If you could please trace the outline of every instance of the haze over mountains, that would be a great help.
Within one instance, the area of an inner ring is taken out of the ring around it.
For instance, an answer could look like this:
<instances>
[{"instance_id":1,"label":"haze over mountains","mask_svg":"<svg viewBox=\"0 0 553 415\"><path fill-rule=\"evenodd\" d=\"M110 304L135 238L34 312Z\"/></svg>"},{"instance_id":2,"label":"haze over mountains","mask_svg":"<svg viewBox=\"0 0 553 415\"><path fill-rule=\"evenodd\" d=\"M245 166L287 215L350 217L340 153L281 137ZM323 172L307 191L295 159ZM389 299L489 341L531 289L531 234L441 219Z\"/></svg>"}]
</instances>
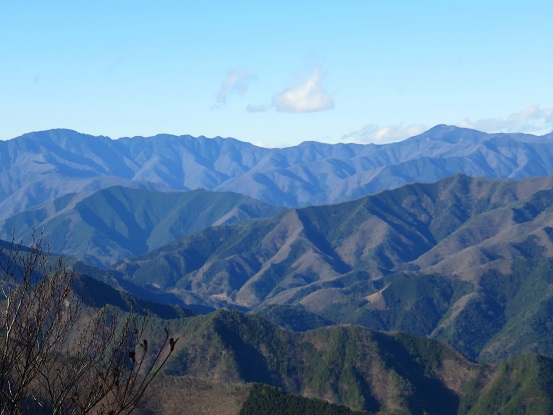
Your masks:
<instances>
[{"instance_id":1,"label":"haze over mountains","mask_svg":"<svg viewBox=\"0 0 553 415\"><path fill-rule=\"evenodd\" d=\"M521 134L490 134L449 126L439 125L420 135L398 143L378 145L303 143L294 147L279 149L262 148L230 138L214 138L161 135L147 138L139 137L112 140L106 137L95 137L68 130L54 130L31 133L0 143L0 219L4 219L22 211L66 194L94 190L117 185L163 190L186 190L202 188L210 190L236 192L274 205L303 206L333 203L352 199L412 182L429 182L458 173L491 178L515 178L553 174L553 133L540 137Z\"/></svg>"},{"instance_id":2,"label":"haze over mountains","mask_svg":"<svg viewBox=\"0 0 553 415\"><path fill-rule=\"evenodd\" d=\"M130 303L146 307L141 299L168 303L152 307L153 312L162 319L151 326L151 336L166 326L182 337L177 356L157 392L182 397L182 381L197 395L213 401L211 393L247 415L269 396L272 401L313 408L323 404L305 398L320 398L379 414L404 413L552 413L553 394L549 393L553 371L553 189L553 135L493 134L439 125L425 133L399 143L378 145L304 143L285 149L265 149L232 139L164 135L113 140L62 129L33 133L0 144L0 239L29 240L35 228L43 232L53 251L71 256L74 269L118 288L118 292L96 280L77 278L74 293L81 296L87 285L93 306L106 302L127 311ZM239 311L215 311L204 316L180 309L175 304L200 310L231 308ZM259 386L244 386L243 382L258 382L281 388L281 392ZM325 406L333 415L350 410ZM407 332L386 335L372 330ZM299 392L304 398L277 395Z\"/></svg>"}]
</instances>

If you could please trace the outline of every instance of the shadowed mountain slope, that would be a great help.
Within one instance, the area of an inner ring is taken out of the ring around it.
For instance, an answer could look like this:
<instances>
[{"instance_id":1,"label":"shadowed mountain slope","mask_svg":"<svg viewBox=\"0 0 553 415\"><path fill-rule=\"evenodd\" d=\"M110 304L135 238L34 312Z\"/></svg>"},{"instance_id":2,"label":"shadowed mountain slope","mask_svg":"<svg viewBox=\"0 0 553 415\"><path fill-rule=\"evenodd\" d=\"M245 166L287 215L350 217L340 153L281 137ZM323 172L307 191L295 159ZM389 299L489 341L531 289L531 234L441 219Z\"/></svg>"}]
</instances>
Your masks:
<instances>
[{"instance_id":1,"label":"shadowed mountain slope","mask_svg":"<svg viewBox=\"0 0 553 415\"><path fill-rule=\"evenodd\" d=\"M141 255L184 236L215 225L229 224L254 218L271 216L282 209L265 204L235 193L198 190L185 192L164 192L118 187L112 187L91 193L71 194L56 199L33 209L20 213L0 223L0 238L9 239L13 230L16 240L30 240L33 230L40 229L54 252L70 255L95 265L104 266L114 263L124 258Z\"/></svg>"}]
</instances>

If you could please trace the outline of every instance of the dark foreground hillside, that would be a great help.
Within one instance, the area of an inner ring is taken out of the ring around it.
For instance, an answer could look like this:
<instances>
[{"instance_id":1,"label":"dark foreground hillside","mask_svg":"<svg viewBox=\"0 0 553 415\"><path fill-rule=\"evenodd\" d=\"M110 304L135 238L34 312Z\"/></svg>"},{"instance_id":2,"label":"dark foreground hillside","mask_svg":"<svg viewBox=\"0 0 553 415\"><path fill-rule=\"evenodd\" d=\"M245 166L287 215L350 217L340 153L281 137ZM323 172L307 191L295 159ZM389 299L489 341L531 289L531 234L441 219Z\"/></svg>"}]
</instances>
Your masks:
<instances>
[{"instance_id":1,"label":"dark foreground hillside","mask_svg":"<svg viewBox=\"0 0 553 415\"><path fill-rule=\"evenodd\" d=\"M385 333L354 325L327 326L299 333L280 328L261 317L223 309L202 316L174 306L150 304L114 289L101 282L77 275L60 299L66 312L71 304L79 305L84 313L75 316L77 324L68 327L68 345L72 345L70 338L79 334L99 306L105 305L103 312L107 319L97 321L106 323L119 313L123 317L129 311L149 315L144 331L134 330L117 354L117 358L135 362L137 343L154 355L161 345L170 345L171 355L159 376L154 380L140 409L143 414L311 414L354 414L356 410L375 414L549 414L553 407L553 359L533 354L512 357L493 365L472 363L452 348L432 339L416 337L398 332ZM78 354L65 359L58 352L66 346L60 343L61 348L43 356L60 357L59 363L70 364ZM91 373L92 379L109 382L102 369ZM74 385L76 400L86 389L85 384ZM115 388L122 384L115 371ZM46 380L57 372L47 371ZM140 333L137 339L132 333Z\"/></svg>"},{"instance_id":2,"label":"dark foreground hillside","mask_svg":"<svg viewBox=\"0 0 553 415\"><path fill-rule=\"evenodd\" d=\"M362 411L355 411L343 405L333 404L323 400L303 397L297 394L288 394L279 389L265 385L250 383L230 383L201 380L188 377L166 377L158 381L152 388L151 394L155 397L147 401L138 413L145 415L162 414L215 415L364 415L369 413Z\"/></svg>"},{"instance_id":3,"label":"dark foreground hillside","mask_svg":"<svg viewBox=\"0 0 553 415\"><path fill-rule=\"evenodd\" d=\"M280 329L263 319L233 311L222 310L206 315L162 321L152 320L151 333L153 339L164 324L173 334L181 336L179 347L156 386L152 398L146 405L153 413L161 408L171 414L180 405L194 414L285 414L315 413L350 414L346 408L327 406L321 401L305 401L301 396L343 405L353 410L382 414L549 414L553 409L553 360L537 355L514 357L494 365L471 363L452 349L434 340L413 337L400 333L381 333L357 326L339 326L322 328L304 333L296 333Z\"/></svg>"}]
</instances>

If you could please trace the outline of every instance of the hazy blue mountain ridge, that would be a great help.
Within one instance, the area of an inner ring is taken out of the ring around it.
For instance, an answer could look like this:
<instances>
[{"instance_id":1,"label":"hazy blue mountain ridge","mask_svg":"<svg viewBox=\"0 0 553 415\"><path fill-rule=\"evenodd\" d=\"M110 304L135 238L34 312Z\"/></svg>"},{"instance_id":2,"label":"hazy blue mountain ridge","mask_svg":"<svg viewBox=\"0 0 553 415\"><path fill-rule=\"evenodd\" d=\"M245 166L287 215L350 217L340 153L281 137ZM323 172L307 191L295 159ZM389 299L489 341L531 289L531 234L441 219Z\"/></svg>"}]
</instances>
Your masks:
<instances>
[{"instance_id":1,"label":"hazy blue mountain ridge","mask_svg":"<svg viewBox=\"0 0 553 415\"><path fill-rule=\"evenodd\" d=\"M413 182L429 182L458 173L481 177L514 178L553 174L553 138L551 134L539 137L522 134L487 134L473 130L441 125L422 134L397 143L379 145L303 143L297 146L279 149L262 148L230 138L214 138L162 135L147 138L137 137L112 140L106 137L95 137L68 130L54 130L31 133L0 143L0 218L4 218L65 194L94 190L115 185L182 190L203 188L212 190L237 192L271 204L293 206L335 203Z\"/></svg>"},{"instance_id":2,"label":"hazy blue mountain ridge","mask_svg":"<svg viewBox=\"0 0 553 415\"><path fill-rule=\"evenodd\" d=\"M264 149L232 139L161 135L114 140L61 130L34 133L0 144L0 208L4 208L0 238L8 238L13 228L17 238L27 239L34 228L41 228L54 249L102 266L126 257L110 271L71 261L75 269L147 299L201 308L224 307L246 310L301 333L283 331L259 317L226 310L198 316L180 307L150 304L84 276L75 278L74 294L87 295L86 306L101 306L103 301L127 311L131 304L168 320L154 319L149 329L152 340L165 327L182 339L162 381L170 397L184 378L206 385L210 382L258 382L282 388L281 392L256 385L241 402L254 414L258 404L270 405L279 400L296 406L300 401L284 394L293 392L379 413L551 413L552 360L532 353L553 357L553 165L553 133L542 137L520 134L490 134L441 125L400 143L384 145L332 145L308 142L286 149ZM235 190L280 205L326 204L283 210L240 195L191 189ZM434 340L367 330L400 331L444 341L474 360L499 364L475 364Z\"/></svg>"}]
</instances>

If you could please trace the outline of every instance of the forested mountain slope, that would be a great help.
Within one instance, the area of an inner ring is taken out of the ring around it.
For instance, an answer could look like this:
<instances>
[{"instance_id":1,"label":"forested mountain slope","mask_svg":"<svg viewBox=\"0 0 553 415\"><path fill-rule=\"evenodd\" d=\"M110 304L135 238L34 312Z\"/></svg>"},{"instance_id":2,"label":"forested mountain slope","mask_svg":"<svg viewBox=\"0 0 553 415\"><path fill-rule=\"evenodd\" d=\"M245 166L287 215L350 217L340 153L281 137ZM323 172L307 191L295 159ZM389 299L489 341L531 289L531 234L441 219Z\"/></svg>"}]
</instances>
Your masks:
<instances>
[{"instance_id":1,"label":"forested mountain slope","mask_svg":"<svg viewBox=\"0 0 553 415\"><path fill-rule=\"evenodd\" d=\"M199 190L180 192L175 191L165 192L116 186L92 192L66 195L14 216L0 222L0 238L10 239L13 231L16 240L29 241L34 230L40 230L54 252L70 255L94 265L105 266L125 258L141 255L182 237L212 226L232 223L259 217L267 217L283 210L235 193Z\"/></svg>"},{"instance_id":2,"label":"forested mountain slope","mask_svg":"<svg viewBox=\"0 0 553 415\"><path fill-rule=\"evenodd\" d=\"M159 391L165 398L158 408L167 407L178 398L195 402L200 396L207 407L219 399L243 402L242 414L262 414L279 402L281 413L300 414L318 412L294 412L292 408L316 408L315 404L301 403L265 387L255 387L244 400L243 382L254 382L280 388L284 392L340 403L352 409L381 414L510 414L520 413L547 414L552 410L553 360L535 355L518 356L495 365L473 364L454 351L434 340L418 338L399 333L385 334L354 326L328 327L304 333L294 333L280 329L262 319L231 311L221 310L207 315L167 321L167 328L180 337L179 345L167 368L163 386ZM332 413L342 413L339 408L324 408ZM221 382L229 386L222 389ZM183 385L193 390L182 389Z\"/></svg>"},{"instance_id":3,"label":"forested mountain slope","mask_svg":"<svg viewBox=\"0 0 553 415\"><path fill-rule=\"evenodd\" d=\"M541 337L543 324L550 325L550 291L553 245L553 177L534 178L518 181L479 179L459 175L430 184L415 184L340 204L289 210L270 218L208 229L181 239L139 258L124 260L111 272L111 278L166 295L182 304L199 304L255 310L274 304L297 305L333 323L357 323L383 330L402 330L416 335L437 337L452 344L472 358L494 359L528 350L553 355L553 347L548 336Z\"/></svg>"}]
</instances>

